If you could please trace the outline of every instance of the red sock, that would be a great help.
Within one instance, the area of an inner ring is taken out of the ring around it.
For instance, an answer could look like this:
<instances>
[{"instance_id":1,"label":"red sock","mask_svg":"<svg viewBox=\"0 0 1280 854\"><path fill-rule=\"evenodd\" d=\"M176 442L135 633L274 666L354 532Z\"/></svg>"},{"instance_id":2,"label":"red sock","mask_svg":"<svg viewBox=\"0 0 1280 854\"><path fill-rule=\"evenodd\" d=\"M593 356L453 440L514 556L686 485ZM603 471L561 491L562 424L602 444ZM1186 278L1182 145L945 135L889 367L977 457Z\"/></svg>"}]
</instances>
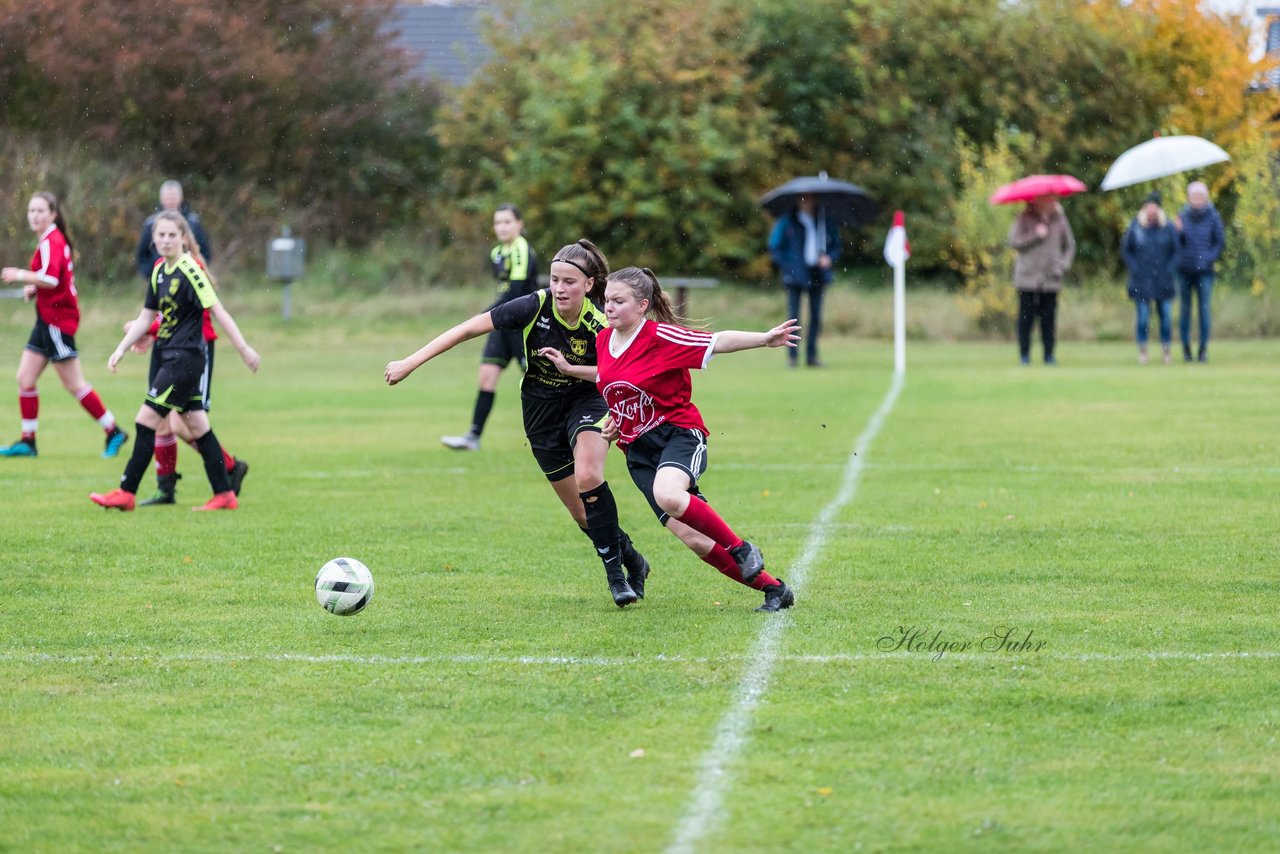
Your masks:
<instances>
[{"instance_id":1,"label":"red sock","mask_svg":"<svg viewBox=\"0 0 1280 854\"><path fill-rule=\"evenodd\" d=\"M233 470L235 463L235 459L231 453L224 446L220 446L225 460L226 471L229 473ZM188 443L190 446L198 451L199 449L194 442L189 441Z\"/></svg>"},{"instance_id":2,"label":"red sock","mask_svg":"<svg viewBox=\"0 0 1280 854\"><path fill-rule=\"evenodd\" d=\"M691 497L689 504L679 521L710 538L719 545L727 549L733 548L742 544L743 540L732 531L727 524L708 503L697 497Z\"/></svg>"},{"instance_id":3,"label":"red sock","mask_svg":"<svg viewBox=\"0 0 1280 854\"><path fill-rule=\"evenodd\" d=\"M168 436L156 436L154 453L156 464L156 475L170 475L176 472L177 448L177 437L170 433Z\"/></svg>"},{"instance_id":4,"label":"red sock","mask_svg":"<svg viewBox=\"0 0 1280 854\"><path fill-rule=\"evenodd\" d=\"M769 573L763 570L749 583L743 581L740 571L735 560L724 547L717 545L702 559L723 574L733 580L757 590L762 590L766 587L772 586L778 583Z\"/></svg>"},{"instance_id":5,"label":"red sock","mask_svg":"<svg viewBox=\"0 0 1280 854\"><path fill-rule=\"evenodd\" d=\"M31 440L35 438L37 428L39 405L38 390L34 387L28 388L19 388L20 411L22 423L22 440Z\"/></svg>"},{"instance_id":6,"label":"red sock","mask_svg":"<svg viewBox=\"0 0 1280 854\"><path fill-rule=\"evenodd\" d=\"M76 396L82 407L96 420L102 425L105 431L109 433L115 428L114 418L107 418L108 412L98 395L91 386L86 385Z\"/></svg>"}]
</instances>

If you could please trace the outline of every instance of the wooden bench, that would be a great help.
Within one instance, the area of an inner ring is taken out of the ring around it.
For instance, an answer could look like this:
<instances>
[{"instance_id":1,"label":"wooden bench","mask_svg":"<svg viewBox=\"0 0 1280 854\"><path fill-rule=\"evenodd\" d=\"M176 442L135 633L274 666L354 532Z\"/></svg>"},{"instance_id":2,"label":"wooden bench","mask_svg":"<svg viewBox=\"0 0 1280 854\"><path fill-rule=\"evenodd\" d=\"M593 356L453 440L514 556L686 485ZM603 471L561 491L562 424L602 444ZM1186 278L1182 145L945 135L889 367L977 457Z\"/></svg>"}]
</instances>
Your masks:
<instances>
[{"instance_id":1,"label":"wooden bench","mask_svg":"<svg viewBox=\"0 0 1280 854\"><path fill-rule=\"evenodd\" d=\"M669 290L674 289L676 296L676 312L681 317L687 317L688 289L708 289L718 287L719 279L703 277L663 277L659 276L659 280L662 284L663 288Z\"/></svg>"}]
</instances>

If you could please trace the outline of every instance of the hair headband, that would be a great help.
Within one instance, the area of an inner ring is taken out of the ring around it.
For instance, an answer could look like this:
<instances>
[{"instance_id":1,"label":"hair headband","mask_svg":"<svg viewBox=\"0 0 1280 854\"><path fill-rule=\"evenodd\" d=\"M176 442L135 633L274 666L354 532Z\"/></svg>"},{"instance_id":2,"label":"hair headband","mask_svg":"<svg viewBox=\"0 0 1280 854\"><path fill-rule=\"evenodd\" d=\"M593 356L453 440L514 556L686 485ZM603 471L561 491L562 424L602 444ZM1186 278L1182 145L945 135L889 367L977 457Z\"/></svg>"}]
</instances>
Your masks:
<instances>
[{"instance_id":1,"label":"hair headband","mask_svg":"<svg viewBox=\"0 0 1280 854\"><path fill-rule=\"evenodd\" d=\"M577 269L589 278L593 278L595 275L587 271L577 263L571 260L557 257L553 259L551 263L557 263L557 262L569 264Z\"/></svg>"}]
</instances>

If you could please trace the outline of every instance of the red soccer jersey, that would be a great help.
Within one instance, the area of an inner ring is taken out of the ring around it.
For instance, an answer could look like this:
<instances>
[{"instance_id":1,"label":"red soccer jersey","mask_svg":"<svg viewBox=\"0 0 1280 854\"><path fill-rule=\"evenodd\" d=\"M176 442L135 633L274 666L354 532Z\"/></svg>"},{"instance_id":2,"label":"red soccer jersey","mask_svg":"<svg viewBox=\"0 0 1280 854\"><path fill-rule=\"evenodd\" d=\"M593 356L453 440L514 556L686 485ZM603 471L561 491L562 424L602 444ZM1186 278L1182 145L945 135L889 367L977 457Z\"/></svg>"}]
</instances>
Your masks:
<instances>
[{"instance_id":1,"label":"red soccer jersey","mask_svg":"<svg viewBox=\"0 0 1280 854\"><path fill-rule=\"evenodd\" d=\"M78 301L74 281L73 263L70 248L61 232L52 224L41 237L31 262L30 269L35 272L42 282L53 287L42 286L37 289L36 305L38 318L68 335L74 335L78 328L79 316Z\"/></svg>"},{"instance_id":2,"label":"red soccer jersey","mask_svg":"<svg viewBox=\"0 0 1280 854\"><path fill-rule=\"evenodd\" d=\"M712 333L646 320L630 342L619 352L612 352L610 343L615 333L612 328L602 329L597 338L598 386L620 431L619 446L624 447L651 429L665 423L707 432L700 413L691 401L692 383L689 369L705 368L712 356L715 337Z\"/></svg>"}]
</instances>

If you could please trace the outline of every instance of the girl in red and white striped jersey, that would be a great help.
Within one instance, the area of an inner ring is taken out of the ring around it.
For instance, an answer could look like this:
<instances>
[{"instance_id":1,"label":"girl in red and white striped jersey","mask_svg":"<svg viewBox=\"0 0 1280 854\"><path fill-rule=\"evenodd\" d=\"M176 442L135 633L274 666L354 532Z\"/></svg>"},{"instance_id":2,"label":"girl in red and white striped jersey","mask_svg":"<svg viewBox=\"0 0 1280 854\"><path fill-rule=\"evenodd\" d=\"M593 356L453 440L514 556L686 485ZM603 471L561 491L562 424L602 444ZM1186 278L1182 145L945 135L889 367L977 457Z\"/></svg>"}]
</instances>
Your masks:
<instances>
[{"instance_id":1,"label":"girl in red and white striped jersey","mask_svg":"<svg viewBox=\"0 0 1280 854\"><path fill-rule=\"evenodd\" d=\"M74 281L73 248L57 198L53 194L42 191L32 195L27 212L29 226L39 236L38 245L28 269L6 267L0 270L0 279L7 283L22 283L26 301L35 300L37 319L21 359L17 374L22 431L20 440L0 449L0 457L36 457L39 401L36 381L51 361L65 388L102 427L106 433L104 457L115 457L128 437L117 425L115 418L83 375L74 339L79 323L78 299Z\"/></svg>"},{"instance_id":2,"label":"girl in red and white striped jersey","mask_svg":"<svg viewBox=\"0 0 1280 854\"><path fill-rule=\"evenodd\" d=\"M702 496L697 481L707 468L707 429L692 399L691 368L706 368L715 354L765 347L796 347L800 329L794 318L763 333L732 331L713 333L681 326L671 303L651 270L629 267L611 274L607 280L604 309L609 326L597 335L596 383L609 407L613 423L605 438L615 438L627 457L628 471L663 525L705 561L730 578L765 593L765 603L757 610L776 611L792 606L795 597L785 584L765 571L761 550L735 533ZM566 362L556 365L569 374L586 376L585 369L574 369Z\"/></svg>"}]
</instances>

